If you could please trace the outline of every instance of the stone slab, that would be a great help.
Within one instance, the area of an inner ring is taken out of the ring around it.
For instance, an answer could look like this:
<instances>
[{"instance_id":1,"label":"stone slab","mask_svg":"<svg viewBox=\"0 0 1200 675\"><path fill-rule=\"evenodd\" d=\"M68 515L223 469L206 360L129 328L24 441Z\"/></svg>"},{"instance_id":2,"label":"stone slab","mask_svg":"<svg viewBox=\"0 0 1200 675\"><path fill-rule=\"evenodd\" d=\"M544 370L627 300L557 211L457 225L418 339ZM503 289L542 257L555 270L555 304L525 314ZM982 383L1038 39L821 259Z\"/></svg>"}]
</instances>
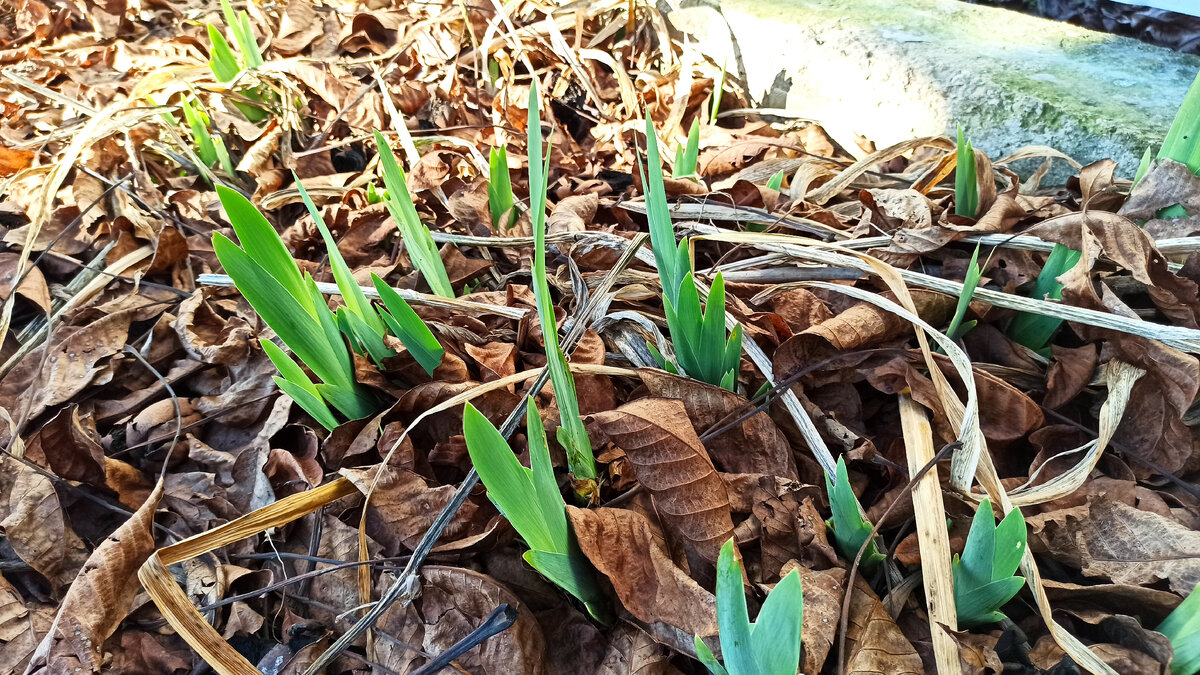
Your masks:
<instances>
[{"instance_id":1,"label":"stone slab","mask_svg":"<svg viewBox=\"0 0 1200 675\"><path fill-rule=\"evenodd\" d=\"M1200 58L1115 36L1005 10L948 0L704 0L665 13L672 27L695 38L702 49L744 82L756 104L817 120L840 140L861 133L881 147L917 136L948 134L961 123L976 146L996 159L1025 145L1048 145L1086 163L1107 157L1119 162L1119 175L1131 176L1147 146L1160 143L1200 66ZM1068 175L1065 165L1050 176L1060 179Z\"/></svg>"}]
</instances>

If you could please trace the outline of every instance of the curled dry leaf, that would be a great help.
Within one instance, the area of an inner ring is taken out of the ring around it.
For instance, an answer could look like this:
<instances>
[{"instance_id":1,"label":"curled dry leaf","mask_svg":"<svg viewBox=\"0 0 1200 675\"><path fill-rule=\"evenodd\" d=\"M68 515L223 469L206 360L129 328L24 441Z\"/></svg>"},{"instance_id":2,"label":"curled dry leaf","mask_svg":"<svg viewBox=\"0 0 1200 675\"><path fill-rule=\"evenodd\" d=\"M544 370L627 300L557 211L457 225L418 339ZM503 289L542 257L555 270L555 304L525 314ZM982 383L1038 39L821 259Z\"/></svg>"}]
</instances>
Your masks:
<instances>
[{"instance_id":1,"label":"curled dry leaf","mask_svg":"<svg viewBox=\"0 0 1200 675\"><path fill-rule=\"evenodd\" d=\"M555 205L548 218L548 230L550 234L562 232L578 232L585 231L595 216L599 203L597 195L589 193L582 195L577 195L566 197Z\"/></svg>"},{"instance_id":2,"label":"curled dry leaf","mask_svg":"<svg viewBox=\"0 0 1200 675\"><path fill-rule=\"evenodd\" d=\"M72 582L87 558L87 551L82 542L69 525L52 481L5 453L0 456L0 525L4 530L8 543L18 556L51 582L54 588L64 588Z\"/></svg>"},{"instance_id":3,"label":"curled dry leaf","mask_svg":"<svg viewBox=\"0 0 1200 675\"><path fill-rule=\"evenodd\" d=\"M91 415L81 420L77 405L70 405L63 409L26 442L26 457L49 469L56 475L63 479L96 485L104 485L106 480L106 457Z\"/></svg>"},{"instance_id":4,"label":"curled dry leaf","mask_svg":"<svg viewBox=\"0 0 1200 675\"><path fill-rule=\"evenodd\" d=\"M623 606L637 618L648 623L665 623L690 634L707 636L717 634L715 598L672 562L662 542L654 537L648 524L642 516L630 510L605 508L586 510L568 506L568 514L582 550L595 567L608 578Z\"/></svg>"},{"instance_id":5,"label":"curled dry leaf","mask_svg":"<svg viewBox=\"0 0 1200 675\"><path fill-rule=\"evenodd\" d=\"M1084 505L1030 517L1027 521L1031 529L1030 546L1036 552L1048 554L1057 560L1079 568L1085 576L1107 578L1117 584L1150 585L1166 580L1171 590L1184 597L1191 592L1200 581L1200 534L1168 517L1100 497Z\"/></svg>"},{"instance_id":6,"label":"curled dry leaf","mask_svg":"<svg viewBox=\"0 0 1200 675\"><path fill-rule=\"evenodd\" d=\"M495 675L542 675L545 671L545 639L541 628L532 614L512 592L486 575L460 568L427 566L420 571L423 581L420 608L425 624L422 644L427 653L440 654L479 626L497 606L507 604L518 611L517 621L506 630L464 654L456 661L469 671Z\"/></svg>"},{"instance_id":7,"label":"curled dry leaf","mask_svg":"<svg viewBox=\"0 0 1200 675\"><path fill-rule=\"evenodd\" d=\"M798 476L791 448L782 432L766 412L760 412L733 428L708 440L705 446L714 463L725 473L752 473L797 480ZM705 432L718 424L724 425L737 419L753 409L745 398L723 388L655 369L639 369L639 375L653 396L681 400L695 428Z\"/></svg>"},{"instance_id":8,"label":"curled dry leaf","mask_svg":"<svg viewBox=\"0 0 1200 675\"><path fill-rule=\"evenodd\" d=\"M86 671L101 672L103 645L127 614L140 587L136 572L154 550L153 519L163 489L160 481L148 500L124 523L92 552L64 598L58 614L50 630L38 647L30 663L29 675Z\"/></svg>"},{"instance_id":9,"label":"curled dry leaf","mask_svg":"<svg viewBox=\"0 0 1200 675\"><path fill-rule=\"evenodd\" d=\"M639 481L653 494L655 507L665 527L683 539L690 563L695 563L693 552L711 566L715 564L721 545L733 535L733 525L726 489L691 424L682 401L658 398L646 398L592 416L600 430L625 452Z\"/></svg>"}]
</instances>

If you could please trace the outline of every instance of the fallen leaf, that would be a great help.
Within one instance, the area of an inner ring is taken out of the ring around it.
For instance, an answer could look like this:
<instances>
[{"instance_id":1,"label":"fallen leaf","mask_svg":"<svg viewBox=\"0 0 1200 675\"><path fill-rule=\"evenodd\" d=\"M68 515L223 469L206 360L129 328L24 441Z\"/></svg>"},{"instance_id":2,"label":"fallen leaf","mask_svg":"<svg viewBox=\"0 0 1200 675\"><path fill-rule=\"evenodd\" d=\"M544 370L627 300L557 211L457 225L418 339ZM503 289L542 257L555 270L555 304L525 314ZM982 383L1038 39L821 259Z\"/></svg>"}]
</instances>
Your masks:
<instances>
[{"instance_id":1,"label":"fallen leaf","mask_svg":"<svg viewBox=\"0 0 1200 675\"><path fill-rule=\"evenodd\" d=\"M661 540L655 539L645 519L631 510L603 508L586 510L568 506L567 510L581 549L596 568L609 579L624 608L640 620L650 623L666 623L692 635L709 636L717 633L715 598L672 562Z\"/></svg>"},{"instance_id":2,"label":"fallen leaf","mask_svg":"<svg viewBox=\"0 0 1200 675\"><path fill-rule=\"evenodd\" d=\"M124 523L93 551L64 598L53 626L38 647L30 664L29 674L78 672L82 669L100 673L103 658L103 645L130 611L134 598L141 589L136 572L155 549L153 521L163 488L161 481L148 500Z\"/></svg>"},{"instance_id":3,"label":"fallen leaf","mask_svg":"<svg viewBox=\"0 0 1200 675\"><path fill-rule=\"evenodd\" d=\"M791 448L782 432L766 412L758 412L740 424L706 441L705 447L716 466L722 471L730 473L753 473L799 480ZM653 396L681 400L693 426L704 433L719 423L724 426L753 409L746 399L723 388L676 375L657 369L641 369L638 374Z\"/></svg>"},{"instance_id":4,"label":"fallen leaf","mask_svg":"<svg viewBox=\"0 0 1200 675\"><path fill-rule=\"evenodd\" d=\"M1029 517L1027 521L1031 529L1030 546L1037 553L1047 553L1055 559L1079 568L1085 576L1106 578L1116 584L1149 585L1165 580L1173 592L1182 595L1190 593L1200 581L1200 534L1167 517L1103 498L1095 498L1086 505Z\"/></svg>"},{"instance_id":5,"label":"fallen leaf","mask_svg":"<svg viewBox=\"0 0 1200 675\"><path fill-rule=\"evenodd\" d=\"M692 552L714 567L721 546L734 534L726 489L694 431L683 402L658 398L644 398L592 416L599 429L627 454L638 480L653 494L655 507L667 528L682 537L690 563L694 563Z\"/></svg>"}]
</instances>

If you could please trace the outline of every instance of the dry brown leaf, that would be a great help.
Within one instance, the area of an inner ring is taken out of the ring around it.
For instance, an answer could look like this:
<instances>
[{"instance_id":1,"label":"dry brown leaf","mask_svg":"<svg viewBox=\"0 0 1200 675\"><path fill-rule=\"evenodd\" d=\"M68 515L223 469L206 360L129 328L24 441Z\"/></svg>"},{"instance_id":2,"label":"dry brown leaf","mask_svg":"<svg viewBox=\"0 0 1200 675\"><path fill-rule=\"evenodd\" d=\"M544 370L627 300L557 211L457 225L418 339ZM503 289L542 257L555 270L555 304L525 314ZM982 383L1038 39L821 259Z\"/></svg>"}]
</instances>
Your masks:
<instances>
[{"instance_id":1,"label":"dry brown leaf","mask_svg":"<svg viewBox=\"0 0 1200 675\"><path fill-rule=\"evenodd\" d=\"M103 658L103 645L128 613L140 587L136 580L136 572L155 549L153 528L154 514L162 494L161 481L148 500L124 523L94 550L67 593L52 627L35 652L29 671L31 675L78 673L82 669L100 673Z\"/></svg>"},{"instance_id":2,"label":"dry brown leaf","mask_svg":"<svg viewBox=\"0 0 1200 675\"><path fill-rule=\"evenodd\" d=\"M726 489L694 430L683 402L658 398L644 398L593 416L598 428L626 453L638 479L654 496L655 507L666 528L681 537L690 563L696 565L692 552L714 567L720 548L734 533Z\"/></svg>"},{"instance_id":3,"label":"dry brown leaf","mask_svg":"<svg viewBox=\"0 0 1200 675\"><path fill-rule=\"evenodd\" d=\"M714 463L721 471L729 473L753 473L799 480L791 448L782 432L765 412L759 412L739 425L707 441L705 445ZM725 425L752 410L747 399L725 389L656 369L639 369L639 375L653 396L681 400L694 427L704 433L718 423Z\"/></svg>"},{"instance_id":4,"label":"dry brown leaf","mask_svg":"<svg viewBox=\"0 0 1200 675\"><path fill-rule=\"evenodd\" d=\"M672 654L668 649L636 626L620 622L609 636L609 650L594 675L669 675L679 672L669 664Z\"/></svg>"},{"instance_id":5,"label":"dry brown leaf","mask_svg":"<svg viewBox=\"0 0 1200 675\"><path fill-rule=\"evenodd\" d=\"M585 231L595 216L599 203L597 195L589 193L582 195L575 195L564 198L554 206L547 220L549 233L553 234L561 232L578 232Z\"/></svg>"},{"instance_id":6,"label":"dry brown leaf","mask_svg":"<svg viewBox=\"0 0 1200 675\"><path fill-rule=\"evenodd\" d=\"M1048 554L1060 561L1078 568L1088 577L1105 577L1118 584L1151 585L1166 579L1171 590L1184 597L1200 583L1200 534L1170 518L1100 497L1085 505L1030 517L1028 521L1031 528L1031 549Z\"/></svg>"},{"instance_id":7,"label":"dry brown leaf","mask_svg":"<svg viewBox=\"0 0 1200 675\"><path fill-rule=\"evenodd\" d=\"M104 485L106 480L106 458L93 420L90 415L80 419L78 406L70 405L62 410L26 442L26 457L49 469L60 478L95 485Z\"/></svg>"},{"instance_id":8,"label":"dry brown leaf","mask_svg":"<svg viewBox=\"0 0 1200 675\"><path fill-rule=\"evenodd\" d=\"M642 516L630 510L603 508L588 510L567 506L568 514L582 550L595 567L609 579L624 608L640 620L650 623L666 623L690 634L704 636L714 635L717 631L715 598L672 562L662 542L654 537L648 524Z\"/></svg>"},{"instance_id":9,"label":"dry brown leaf","mask_svg":"<svg viewBox=\"0 0 1200 675\"><path fill-rule=\"evenodd\" d=\"M1053 359L1047 373L1046 393L1041 404L1050 409L1059 408L1075 398L1090 381L1098 363L1098 353L1094 345L1089 344L1073 348L1051 345Z\"/></svg>"},{"instance_id":10,"label":"dry brown leaf","mask_svg":"<svg viewBox=\"0 0 1200 675\"><path fill-rule=\"evenodd\" d=\"M16 289L16 293L37 305L42 311L47 313L51 311L51 297L45 278L40 268L35 266L27 266L27 274ZM20 256L15 253L0 253L0 300L7 300L13 291L12 287L17 278L16 271Z\"/></svg>"},{"instance_id":11,"label":"dry brown leaf","mask_svg":"<svg viewBox=\"0 0 1200 675\"><path fill-rule=\"evenodd\" d=\"M382 544L387 555L396 555L403 547L412 551L454 493L456 487L449 485L431 488L422 477L411 471L390 466L384 466L367 510L366 531L368 536ZM443 535L444 542L463 536L477 508L472 502L467 502L459 510ZM364 469L344 468L339 472L348 479L364 494L368 493L379 471L377 466Z\"/></svg>"},{"instance_id":12,"label":"dry brown leaf","mask_svg":"<svg viewBox=\"0 0 1200 675\"><path fill-rule=\"evenodd\" d=\"M850 614L846 637L847 660L846 671L849 675L919 675L925 672L921 658L866 582L861 576L855 578L854 591L851 601Z\"/></svg>"},{"instance_id":13,"label":"dry brown leaf","mask_svg":"<svg viewBox=\"0 0 1200 675\"><path fill-rule=\"evenodd\" d=\"M113 375L108 363L109 358L121 352L126 342L133 310L105 316L87 326L65 328L65 337L56 335L45 359L45 369L41 367L43 359L42 350L35 350L21 360L0 382L0 406L12 411L25 409L28 418L35 418L48 406L66 402L98 380L105 382ZM24 405L17 406L16 399L21 399ZM31 386L35 393L28 396Z\"/></svg>"},{"instance_id":14,"label":"dry brown leaf","mask_svg":"<svg viewBox=\"0 0 1200 675\"><path fill-rule=\"evenodd\" d=\"M28 167L37 153L33 151L23 150L14 150L0 145L0 176L10 176Z\"/></svg>"},{"instance_id":15,"label":"dry brown leaf","mask_svg":"<svg viewBox=\"0 0 1200 675\"><path fill-rule=\"evenodd\" d=\"M51 480L31 469L5 453L0 458L0 514L3 518L0 522L9 543L18 556L51 582L55 589L69 586L87 559L86 547L67 522L57 493Z\"/></svg>"},{"instance_id":16,"label":"dry brown leaf","mask_svg":"<svg viewBox=\"0 0 1200 675\"><path fill-rule=\"evenodd\" d=\"M425 621L423 647L428 654L439 654L478 627L497 606L507 604L518 611L517 621L506 630L459 657L456 661L470 671L490 675L539 675L545 672L545 640L541 628L528 608L506 588L488 576L466 569L426 565L420 570L423 581L420 608Z\"/></svg>"}]
</instances>

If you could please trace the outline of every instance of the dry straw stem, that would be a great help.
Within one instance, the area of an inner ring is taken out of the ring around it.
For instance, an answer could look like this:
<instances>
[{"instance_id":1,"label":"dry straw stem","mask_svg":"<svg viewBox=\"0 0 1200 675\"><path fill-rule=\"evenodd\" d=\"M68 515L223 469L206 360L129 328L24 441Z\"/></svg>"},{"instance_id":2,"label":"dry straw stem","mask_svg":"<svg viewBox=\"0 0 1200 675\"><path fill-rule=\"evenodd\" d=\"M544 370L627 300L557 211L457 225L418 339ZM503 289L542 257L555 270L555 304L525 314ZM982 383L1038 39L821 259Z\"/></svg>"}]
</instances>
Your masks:
<instances>
[{"instance_id":1,"label":"dry straw stem","mask_svg":"<svg viewBox=\"0 0 1200 675\"><path fill-rule=\"evenodd\" d=\"M464 312L491 314L518 320L524 317L530 310L479 302L456 298L447 298L399 288L392 288L408 303ZM202 274L197 277L197 283L202 286L234 287L234 282L225 274ZM327 282L316 282L317 290L325 295L340 296L341 293L336 284ZM368 299L379 299L379 292L373 287L359 286L363 293Z\"/></svg>"},{"instance_id":2,"label":"dry straw stem","mask_svg":"<svg viewBox=\"0 0 1200 675\"><path fill-rule=\"evenodd\" d=\"M95 276L54 313L40 331L30 336L6 362L0 366L0 377L2 377L26 355L41 344L49 334L50 326L72 309L95 296L112 282L113 278L122 275L131 268L154 254L154 249L147 244L128 253L104 268L102 272ZM10 297L15 297L15 293Z\"/></svg>"},{"instance_id":3,"label":"dry straw stem","mask_svg":"<svg viewBox=\"0 0 1200 675\"><path fill-rule=\"evenodd\" d=\"M181 637L220 675L262 675L253 665L227 643L199 612L168 570L167 566L191 559L271 528L283 525L312 512L338 499L357 493L357 489L346 478L339 478L323 486L288 497L213 529L157 551L143 564L138 573L139 580L166 619Z\"/></svg>"},{"instance_id":4,"label":"dry straw stem","mask_svg":"<svg viewBox=\"0 0 1200 675\"><path fill-rule=\"evenodd\" d=\"M994 306L1053 317L1157 340L1187 353L1200 354L1200 330L1152 323L1123 316L1000 292L984 288L977 288L974 297ZM694 238L751 245L762 250L786 254L798 258L838 267L847 267L878 275L870 261L875 259L843 246L789 235L727 231L715 227L697 224L694 228L703 235ZM963 283L906 270L892 269L905 283L957 296L963 293Z\"/></svg>"},{"instance_id":5,"label":"dry straw stem","mask_svg":"<svg viewBox=\"0 0 1200 675\"><path fill-rule=\"evenodd\" d=\"M937 466L935 465L918 479L912 493L923 579L935 660L939 675L958 675L962 673L957 642L942 626L957 631L957 614L955 606L949 537ZM932 430L925 410L913 400L908 391L899 395L899 407L910 477L915 479L919 471L935 457Z\"/></svg>"}]
</instances>

